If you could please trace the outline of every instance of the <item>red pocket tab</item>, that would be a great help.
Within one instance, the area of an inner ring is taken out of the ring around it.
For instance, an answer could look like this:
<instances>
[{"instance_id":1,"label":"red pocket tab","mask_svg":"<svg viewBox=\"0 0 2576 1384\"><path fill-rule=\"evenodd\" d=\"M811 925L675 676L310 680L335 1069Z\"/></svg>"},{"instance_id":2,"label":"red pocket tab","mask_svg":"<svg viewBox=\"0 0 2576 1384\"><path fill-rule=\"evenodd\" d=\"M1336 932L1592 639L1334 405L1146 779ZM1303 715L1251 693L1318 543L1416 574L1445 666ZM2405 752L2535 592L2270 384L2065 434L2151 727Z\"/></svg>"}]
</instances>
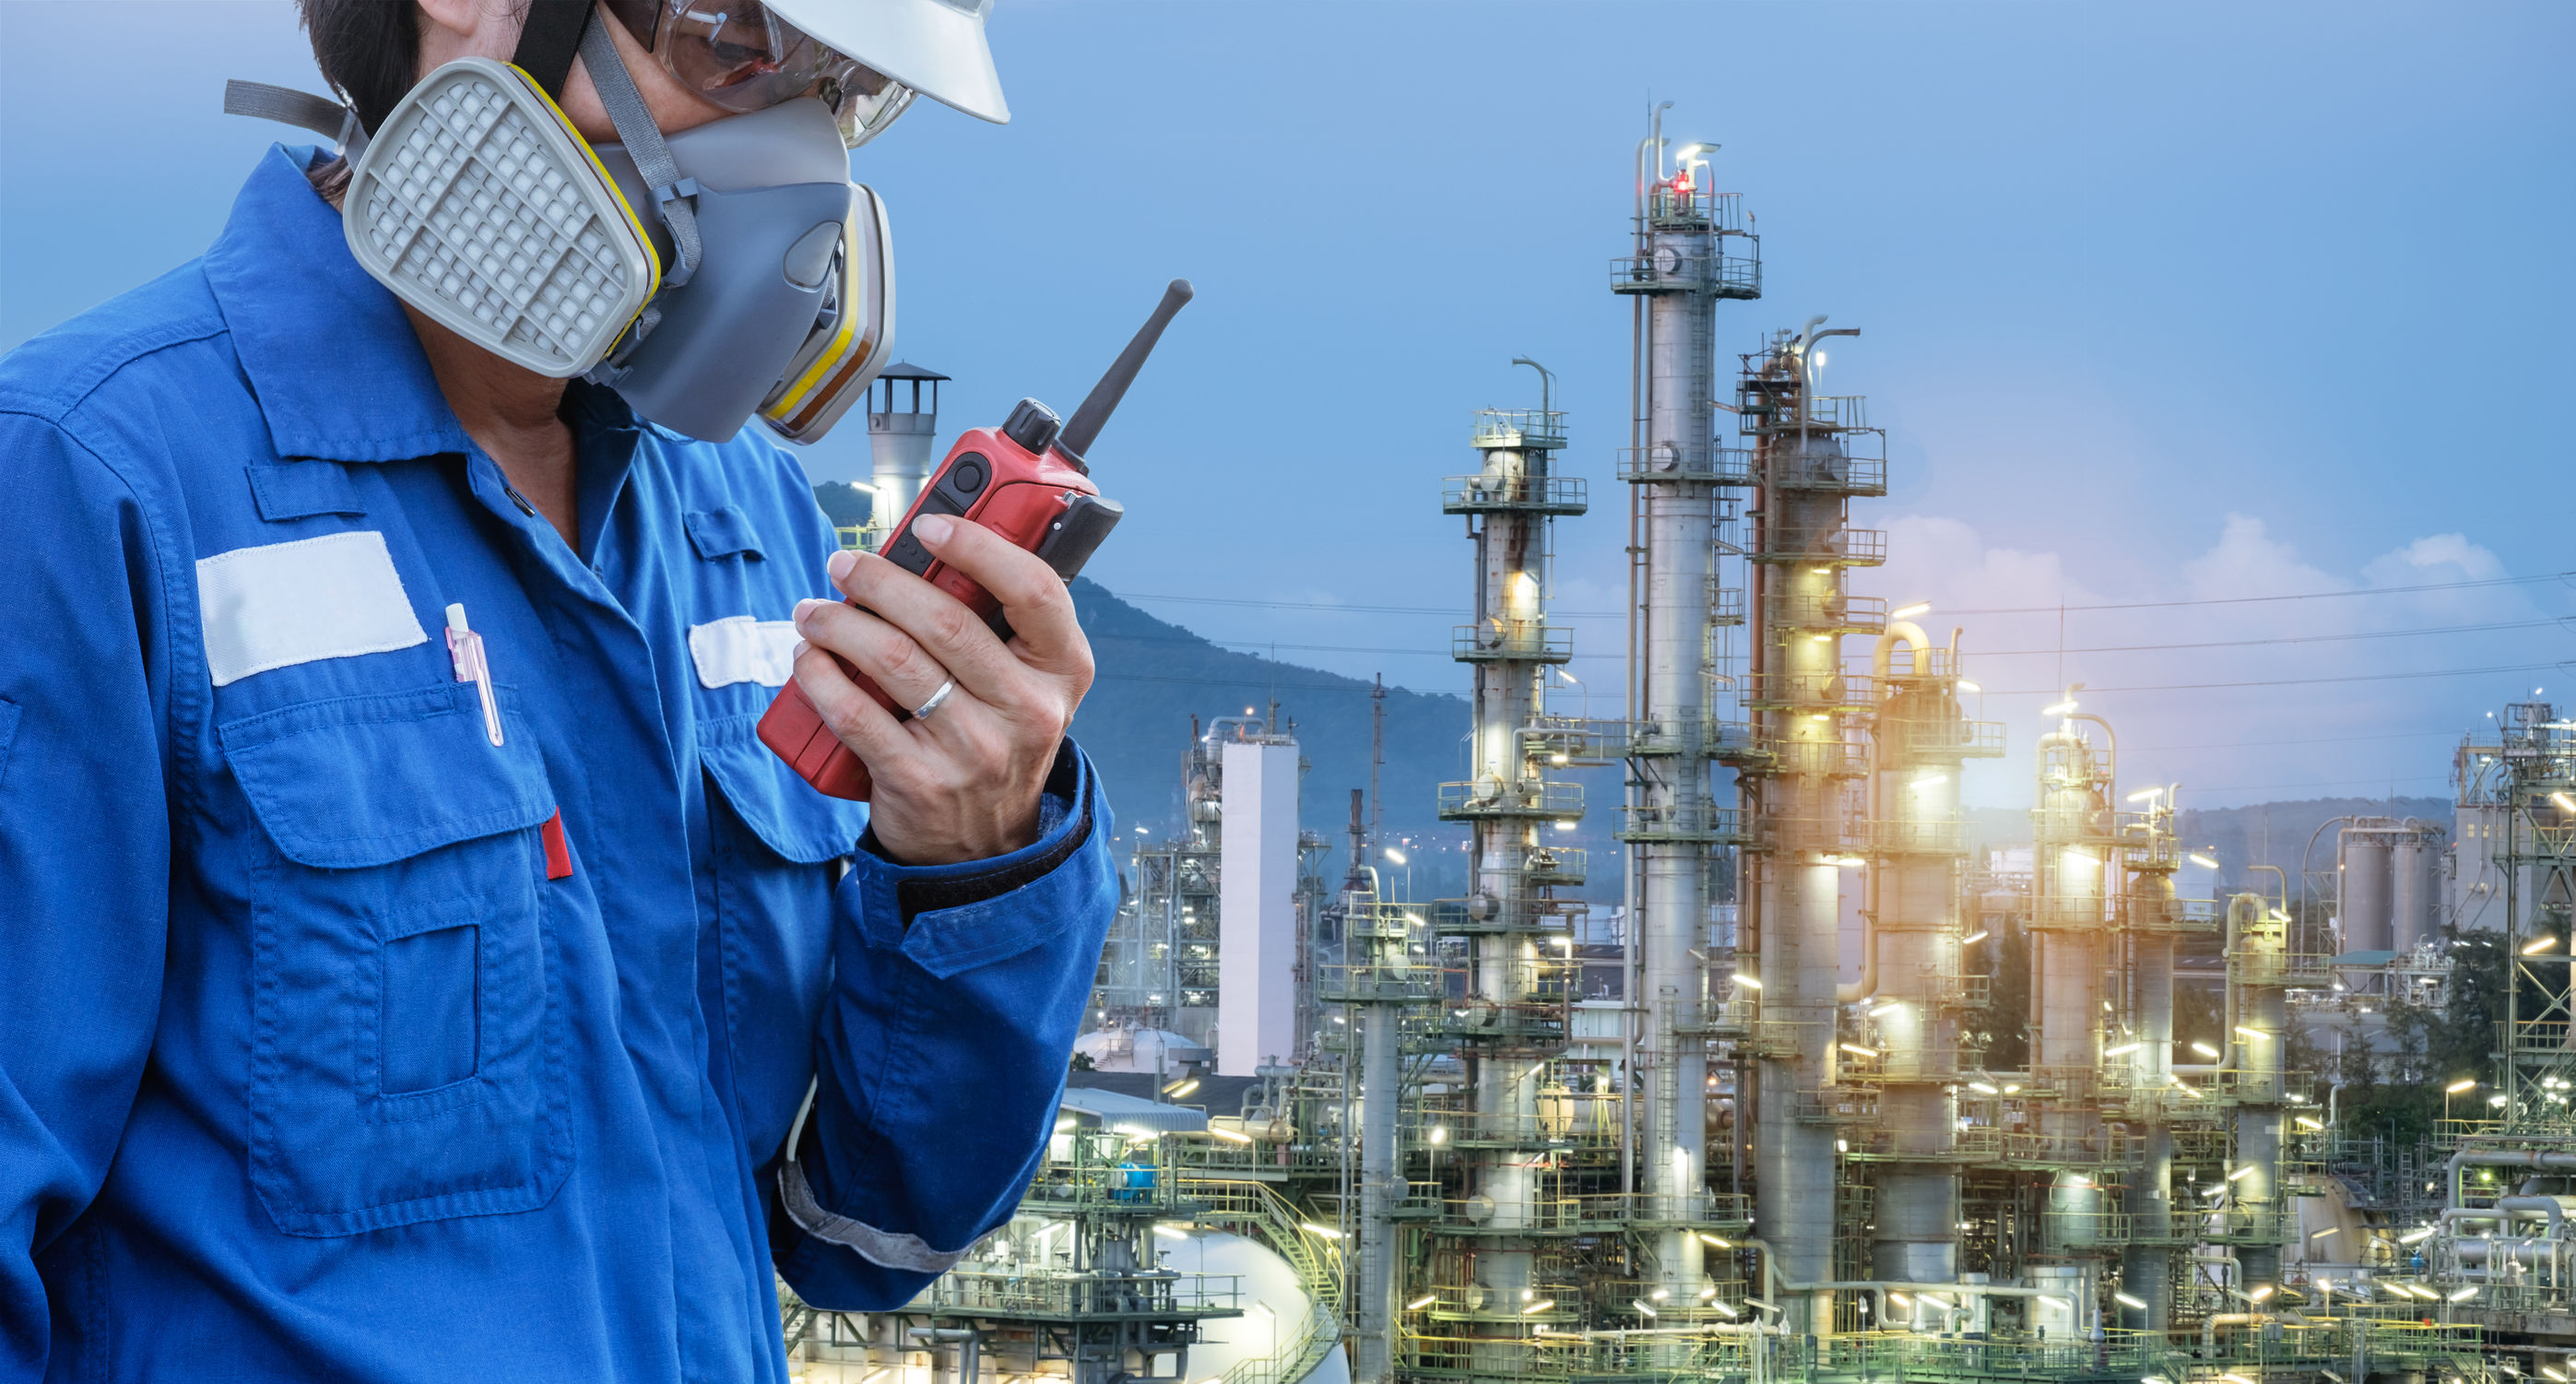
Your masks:
<instances>
[{"instance_id":1,"label":"red pocket tab","mask_svg":"<svg viewBox=\"0 0 2576 1384\"><path fill-rule=\"evenodd\" d=\"M574 872L568 841L563 824L560 809L541 826L541 837L546 865L546 875L549 880L558 880L571 877Z\"/></svg>"}]
</instances>

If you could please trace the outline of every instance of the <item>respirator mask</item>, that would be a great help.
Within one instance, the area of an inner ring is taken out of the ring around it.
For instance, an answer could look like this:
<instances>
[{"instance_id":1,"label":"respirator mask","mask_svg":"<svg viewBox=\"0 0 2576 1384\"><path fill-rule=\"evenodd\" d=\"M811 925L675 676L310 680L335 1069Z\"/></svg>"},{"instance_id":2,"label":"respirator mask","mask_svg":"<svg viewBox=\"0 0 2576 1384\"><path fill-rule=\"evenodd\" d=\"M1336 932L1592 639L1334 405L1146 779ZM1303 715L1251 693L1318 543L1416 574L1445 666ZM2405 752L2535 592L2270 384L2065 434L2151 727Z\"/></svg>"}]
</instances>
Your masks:
<instances>
[{"instance_id":1,"label":"respirator mask","mask_svg":"<svg viewBox=\"0 0 2576 1384\"><path fill-rule=\"evenodd\" d=\"M319 97L246 82L228 84L225 110L312 127L338 138L351 169L341 213L355 260L405 303L489 352L550 378L583 377L617 391L642 418L696 439L726 441L753 415L793 442L817 440L864 394L889 357L894 311L890 237L882 201L849 177L846 151L878 133L911 102L910 90L823 46L753 2L702 15L685 0L628 0L611 11L684 86L737 114L664 137L650 116L609 32L587 0L534 0L511 64L473 56L445 64L421 79L368 137L351 111ZM556 101L577 50L621 139L593 147L567 121Z\"/></svg>"}]
</instances>

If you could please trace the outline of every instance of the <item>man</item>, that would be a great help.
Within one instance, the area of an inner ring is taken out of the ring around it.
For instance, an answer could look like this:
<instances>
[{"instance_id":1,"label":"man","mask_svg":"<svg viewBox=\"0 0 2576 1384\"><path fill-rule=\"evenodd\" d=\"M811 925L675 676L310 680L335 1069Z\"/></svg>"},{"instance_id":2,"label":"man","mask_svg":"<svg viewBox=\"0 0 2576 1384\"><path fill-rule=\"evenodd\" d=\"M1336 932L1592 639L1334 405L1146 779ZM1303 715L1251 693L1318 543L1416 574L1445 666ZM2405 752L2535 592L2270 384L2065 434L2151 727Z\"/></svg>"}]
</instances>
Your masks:
<instances>
[{"instance_id":1,"label":"man","mask_svg":"<svg viewBox=\"0 0 2576 1384\"><path fill-rule=\"evenodd\" d=\"M338 208L351 170L311 150L271 149L206 257L24 345L0 366L0 1202L0 1374L8 1378L783 1380L773 1269L812 1303L841 1310L899 1306L1011 1212L1041 1153L1115 893L1108 806L1065 732L1092 670L1063 585L1038 559L963 521L917 525L927 547L1002 598L1014 637L1006 644L949 597L876 556L840 554L795 462L753 431L709 444L643 419L610 387L541 374L483 347L352 258ZM793 99L825 106L846 139L875 134L915 91L1002 120L977 0L790 0L708 16L669 0L548 14L553 0L303 0L321 66L376 134L410 86L456 61L555 45L562 116L589 146L677 135ZM873 810L811 789L754 736L791 660L795 679L875 779ZM871 677L915 717L885 712L824 651ZM708 224L701 276L727 252Z\"/></svg>"}]
</instances>

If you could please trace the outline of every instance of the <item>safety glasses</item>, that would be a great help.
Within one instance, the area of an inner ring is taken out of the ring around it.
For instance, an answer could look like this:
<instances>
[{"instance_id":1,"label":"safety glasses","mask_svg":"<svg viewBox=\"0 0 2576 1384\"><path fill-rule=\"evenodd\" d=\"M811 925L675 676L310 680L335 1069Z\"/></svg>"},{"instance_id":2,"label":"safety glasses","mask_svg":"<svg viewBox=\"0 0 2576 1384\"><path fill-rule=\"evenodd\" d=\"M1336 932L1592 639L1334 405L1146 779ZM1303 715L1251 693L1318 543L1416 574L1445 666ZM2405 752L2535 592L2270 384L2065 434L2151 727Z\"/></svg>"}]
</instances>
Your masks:
<instances>
[{"instance_id":1,"label":"safety glasses","mask_svg":"<svg viewBox=\"0 0 2576 1384\"><path fill-rule=\"evenodd\" d=\"M909 88L818 42L758 0L603 0L607 8L681 85L724 109L744 114L810 95L821 98L832 110L846 147L856 149L884 131L912 103L915 93Z\"/></svg>"}]
</instances>

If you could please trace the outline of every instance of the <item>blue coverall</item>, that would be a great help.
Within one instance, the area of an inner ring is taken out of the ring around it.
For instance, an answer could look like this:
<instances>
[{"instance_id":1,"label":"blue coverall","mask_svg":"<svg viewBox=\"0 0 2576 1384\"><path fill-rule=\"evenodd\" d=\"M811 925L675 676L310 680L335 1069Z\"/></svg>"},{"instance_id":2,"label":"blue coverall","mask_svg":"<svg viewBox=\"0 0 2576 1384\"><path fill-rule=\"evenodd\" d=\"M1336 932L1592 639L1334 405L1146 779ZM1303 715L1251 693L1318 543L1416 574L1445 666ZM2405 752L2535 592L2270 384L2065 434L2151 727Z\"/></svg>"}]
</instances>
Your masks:
<instances>
[{"instance_id":1,"label":"blue coverall","mask_svg":"<svg viewBox=\"0 0 2576 1384\"><path fill-rule=\"evenodd\" d=\"M1117 888L1098 781L1068 742L1048 783L1038 844L992 862L908 869L876 854L863 808L816 794L755 740L794 603L827 592L832 536L795 461L753 433L711 446L640 424L613 394L575 382L564 406L579 453L579 545L568 547L459 427L396 300L359 268L304 172L311 150L267 154L206 256L28 343L0 362L0 1337L5 1379L783 1380L773 1269L822 1307L893 1308L1012 1211L1041 1155ZM477 686L458 680L443 626L454 602L485 640L504 740L491 744ZM782 1153L810 1084L801 1218L781 1211Z\"/></svg>"}]
</instances>

